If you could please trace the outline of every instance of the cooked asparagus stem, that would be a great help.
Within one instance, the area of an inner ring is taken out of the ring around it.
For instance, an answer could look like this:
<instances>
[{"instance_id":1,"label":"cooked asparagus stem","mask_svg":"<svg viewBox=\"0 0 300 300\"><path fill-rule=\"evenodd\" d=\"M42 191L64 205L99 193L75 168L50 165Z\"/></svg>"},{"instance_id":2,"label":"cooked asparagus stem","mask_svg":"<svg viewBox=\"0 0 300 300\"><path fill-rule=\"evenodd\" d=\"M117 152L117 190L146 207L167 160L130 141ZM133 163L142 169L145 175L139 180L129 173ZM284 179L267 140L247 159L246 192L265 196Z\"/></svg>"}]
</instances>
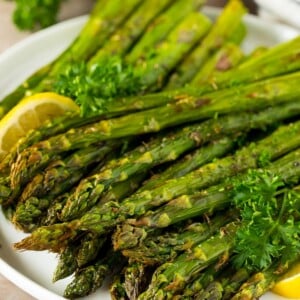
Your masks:
<instances>
[{"instance_id":1,"label":"cooked asparagus stem","mask_svg":"<svg viewBox=\"0 0 300 300\"><path fill-rule=\"evenodd\" d=\"M96 263L88 266L77 271L73 280L66 288L64 292L64 296L71 299L88 295L93 292L101 286L108 273L111 272L114 266L118 266L119 267L123 260L119 253L108 250L105 256L98 259Z\"/></svg>"},{"instance_id":2,"label":"cooked asparagus stem","mask_svg":"<svg viewBox=\"0 0 300 300\"><path fill-rule=\"evenodd\" d=\"M244 55L241 49L238 45L231 43L227 43L221 48L210 58L207 61L196 75L191 82L192 85L198 86L203 83L204 83L216 72L223 72L228 70L238 65L242 59Z\"/></svg>"},{"instance_id":3,"label":"cooked asparagus stem","mask_svg":"<svg viewBox=\"0 0 300 300\"><path fill-rule=\"evenodd\" d=\"M183 86L191 81L206 61L210 54L213 53L223 45L232 33L240 24L242 18L246 12L245 8L241 1L237 0L231 0L227 4L211 30L201 43L202 47L197 47L195 51L193 51L191 55L187 56L183 63L178 67L176 71L177 75L170 80L168 84L168 88L173 89L171 88Z\"/></svg>"},{"instance_id":4,"label":"cooked asparagus stem","mask_svg":"<svg viewBox=\"0 0 300 300\"><path fill-rule=\"evenodd\" d=\"M280 262L276 261L272 266L267 269L257 272L250 277L240 288L238 292L230 299L237 300L248 300L257 299L260 297L272 288L280 277L287 270L289 266L296 262L292 261L286 264L281 264Z\"/></svg>"},{"instance_id":5,"label":"cooked asparagus stem","mask_svg":"<svg viewBox=\"0 0 300 300\"><path fill-rule=\"evenodd\" d=\"M133 260L149 265L161 264L176 257L180 253L196 244L200 243L215 233L218 229L231 221L236 217L235 213L231 212L223 215L217 216L211 219L207 222L196 222L189 225L181 232L171 230L165 233L162 233L155 231L148 235L149 229L145 228L133 228L137 231L131 231L132 227L128 224L121 225L115 230L113 235L114 249L118 250L122 250L123 255Z\"/></svg>"},{"instance_id":6,"label":"cooked asparagus stem","mask_svg":"<svg viewBox=\"0 0 300 300\"><path fill-rule=\"evenodd\" d=\"M78 267L82 267L91 262L95 259L105 244L108 238L104 237L100 237L96 234L90 232L83 236L83 237L80 242L80 246L79 247L75 258L77 262Z\"/></svg>"},{"instance_id":7,"label":"cooked asparagus stem","mask_svg":"<svg viewBox=\"0 0 300 300\"><path fill-rule=\"evenodd\" d=\"M78 247L78 245L73 243L69 243L69 245L65 247L59 255L59 258L58 263L55 270L53 274L52 281L55 282L61 279L65 278L73 273L77 268L78 267L77 262L74 258L76 254Z\"/></svg>"},{"instance_id":8,"label":"cooked asparagus stem","mask_svg":"<svg viewBox=\"0 0 300 300\"><path fill-rule=\"evenodd\" d=\"M201 98L186 95L181 99L174 103L160 107L126 115L122 117L105 120L86 126L74 129L60 135L54 136L45 141L39 142L20 153L11 171L11 184L12 188L17 188L22 186L42 167L46 165L53 156L63 152L84 147L92 143L115 138L158 131L163 129L169 127L192 121L201 120L214 116L247 111L257 111L275 105L289 103L299 96L298 86L300 75L300 72L291 74L272 79L221 91L206 95ZM153 94L153 99L159 98L160 93Z\"/></svg>"},{"instance_id":9,"label":"cooked asparagus stem","mask_svg":"<svg viewBox=\"0 0 300 300\"><path fill-rule=\"evenodd\" d=\"M140 293L144 291L148 284L148 281L150 281L152 273L149 269L149 267L141 263L135 262L129 262L128 266L125 267L124 274L124 284L125 290L127 295L130 300L137 300Z\"/></svg>"},{"instance_id":10,"label":"cooked asparagus stem","mask_svg":"<svg viewBox=\"0 0 300 300\"><path fill-rule=\"evenodd\" d=\"M161 1L156 0L154 1L144 1L134 12L131 16L125 23L125 24L116 31L105 44L102 48L100 48L94 56L88 62L89 66L91 66L95 63L107 58L112 55L119 55L121 56L128 52L129 50L143 33L146 28L148 24L160 17L161 13L163 15L170 5L174 5L171 0L165 0Z\"/></svg>"},{"instance_id":11,"label":"cooked asparagus stem","mask_svg":"<svg viewBox=\"0 0 300 300\"><path fill-rule=\"evenodd\" d=\"M211 161L216 158L221 157L231 150L232 150L235 144L234 139L238 137L238 132L235 137L225 137L215 141L213 141L206 146L201 147L188 154L182 158L176 161L164 171L154 175L142 185L138 192L145 190L150 190L160 185L164 184L165 181L172 178L177 178L185 175L190 172Z\"/></svg>"},{"instance_id":12,"label":"cooked asparagus stem","mask_svg":"<svg viewBox=\"0 0 300 300\"><path fill-rule=\"evenodd\" d=\"M211 21L205 16L197 12L192 12L173 29L163 42L157 45L152 51L150 57L138 61L134 71L140 75L144 92L145 91L156 91L161 89L165 82L167 76L178 63L194 46L197 43L205 36L211 25Z\"/></svg>"},{"instance_id":13,"label":"cooked asparagus stem","mask_svg":"<svg viewBox=\"0 0 300 300\"><path fill-rule=\"evenodd\" d=\"M173 261L163 264L155 271L150 284L147 290L138 297L141 300L158 298L156 299L171 299L176 292L183 290L187 283L193 280L201 271L222 258L226 261L225 257L230 253L233 246L234 235L239 223L232 222L221 229L220 232L211 237L205 241L196 245L189 251L182 254Z\"/></svg>"},{"instance_id":14,"label":"cooked asparagus stem","mask_svg":"<svg viewBox=\"0 0 300 300\"><path fill-rule=\"evenodd\" d=\"M126 56L126 60L131 64L135 64L137 60L138 60L146 54L152 51L153 47L163 41L173 28L187 16L190 12L194 11L198 11L203 4L204 4L205 0L177 0L162 14L155 18L151 24L148 27L145 33Z\"/></svg>"}]
</instances>

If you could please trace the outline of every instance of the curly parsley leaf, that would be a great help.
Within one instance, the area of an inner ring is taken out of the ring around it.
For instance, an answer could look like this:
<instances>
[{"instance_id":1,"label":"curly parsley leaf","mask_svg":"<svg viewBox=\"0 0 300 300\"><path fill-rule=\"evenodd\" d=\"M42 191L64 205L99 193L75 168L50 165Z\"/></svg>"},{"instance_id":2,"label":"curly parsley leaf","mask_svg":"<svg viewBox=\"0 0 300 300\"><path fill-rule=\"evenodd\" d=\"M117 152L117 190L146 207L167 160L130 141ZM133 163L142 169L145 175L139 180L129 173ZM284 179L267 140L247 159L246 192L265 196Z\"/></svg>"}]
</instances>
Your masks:
<instances>
[{"instance_id":1,"label":"curly parsley leaf","mask_svg":"<svg viewBox=\"0 0 300 300\"><path fill-rule=\"evenodd\" d=\"M300 198L300 193L295 191L284 188L284 184L280 177L266 171L260 170L250 170L245 179L234 183L234 193L233 197L235 205L240 209L242 224L236 233L235 248L235 256L234 260L237 267L245 267L251 271L264 269L270 266L274 259L280 259L283 263L296 257L300 250L300 229L299 222L295 222L295 211L299 208Z\"/></svg>"},{"instance_id":2,"label":"curly parsley leaf","mask_svg":"<svg viewBox=\"0 0 300 300\"><path fill-rule=\"evenodd\" d=\"M49 26L57 22L57 18L59 10L61 5L64 0L15 0L16 6L13 15L13 20L17 27L22 30L32 30L36 28L44 28Z\"/></svg>"},{"instance_id":3,"label":"curly parsley leaf","mask_svg":"<svg viewBox=\"0 0 300 300\"><path fill-rule=\"evenodd\" d=\"M106 111L106 105L108 101L117 101L116 98L136 94L141 88L140 78L135 74L132 66L125 64L123 60L120 57L114 56L95 64L90 67L85 63L82 62L71 65L65 72L66 73L60 75L54 86L56 92L74 99L77 104L81 107L81 114L84 116L92 116Z\"/></svg>"}]
</instances>

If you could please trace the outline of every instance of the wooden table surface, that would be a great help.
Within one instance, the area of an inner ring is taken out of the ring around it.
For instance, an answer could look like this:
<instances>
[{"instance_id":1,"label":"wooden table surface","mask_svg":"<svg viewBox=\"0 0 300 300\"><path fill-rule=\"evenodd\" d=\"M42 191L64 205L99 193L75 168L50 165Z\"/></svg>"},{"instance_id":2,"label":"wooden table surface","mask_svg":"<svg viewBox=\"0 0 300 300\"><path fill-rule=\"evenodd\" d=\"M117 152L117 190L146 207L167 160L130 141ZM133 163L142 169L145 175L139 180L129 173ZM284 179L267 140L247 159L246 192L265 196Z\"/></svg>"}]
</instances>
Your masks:
<instances>
[{"instance_id":1,"label":"wooden table surface","mask_svg":"<svg viewBox=\"0 0 300 300\"><path fill-rule=\"evenodd\" d=\"M13 2L5 0L0 0L0 54L7 49L18 42L29 36L31 34L28 32L22 32L18 31L11 21L11 17L14 7ZM33 300L34 298L24 292L17 287L0 274L0 300ZM90 8L92 4L93 0L69 0L63 7L60 16L60 20L62 20L77 16L86 13ZM227 1L223 0L212 0L206 2L210 5L222 6ZM38 299L41 300L52 300L50 299ZM253 7L251 2L249 7Z\"/></svg>"}]
</instances>

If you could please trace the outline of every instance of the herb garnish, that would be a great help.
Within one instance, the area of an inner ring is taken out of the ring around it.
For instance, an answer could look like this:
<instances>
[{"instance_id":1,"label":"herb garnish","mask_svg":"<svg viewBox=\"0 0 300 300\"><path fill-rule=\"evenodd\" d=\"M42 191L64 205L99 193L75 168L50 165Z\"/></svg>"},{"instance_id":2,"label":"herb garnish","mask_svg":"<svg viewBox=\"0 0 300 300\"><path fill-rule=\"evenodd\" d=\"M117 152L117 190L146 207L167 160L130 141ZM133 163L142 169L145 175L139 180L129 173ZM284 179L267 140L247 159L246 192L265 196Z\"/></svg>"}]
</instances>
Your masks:
<instances>
[{"instance_id":1,"label":"herb garnish","mask_svg":"<svg viewBox=\"0 0 300 300\"><path fill-rule=\"evenodd\" d=\"M111 101L116 97L121 97L135 94L139 91L141 86L139 77L134 74L134 70L132 66L127 64L119 56L114 56L95 64L90 67L84 62L73 64L62 74L54 85L56 92L74 99L77 104L81 107L81 114L84 116L92 116L106 111L106 105L107 101Z\"/></svg>"},{"instance_id":2,"label":"herb garnish","mask_svg":"<svg viewBox=\"0 0 300 300\"><path fill-rule=\"evenodd\" d=\"M279 259L284 263L296 257L300 250L300 224L297 215L297 209L300 203L300 193L295 190L284 187L284 183L279 176L266 171L258 170L250 170L244 180L235 183L234 198L235 205L240 209L241 213L242 224L236 233L235 254L235 264L239 267L243 266L250 270L260 270L269 267L272 263L273 259Z\"/></svg>"}]
</instances>

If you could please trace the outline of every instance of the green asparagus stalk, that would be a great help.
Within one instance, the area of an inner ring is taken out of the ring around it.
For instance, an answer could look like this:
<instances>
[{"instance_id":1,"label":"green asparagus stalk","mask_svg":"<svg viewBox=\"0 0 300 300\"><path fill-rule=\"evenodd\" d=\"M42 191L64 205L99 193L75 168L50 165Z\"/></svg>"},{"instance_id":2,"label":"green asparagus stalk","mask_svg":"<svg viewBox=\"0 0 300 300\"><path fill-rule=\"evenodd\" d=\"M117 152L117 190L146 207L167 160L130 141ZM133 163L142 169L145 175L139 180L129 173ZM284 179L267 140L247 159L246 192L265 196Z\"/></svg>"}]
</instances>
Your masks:
<instances>
[{"instance_id":1,"label":"green asparagus stalk","mask_svg":"<svg viewBox=\"0 0 300 300\"><path fill-rule=\"evenodd\" d=\"M182 292L182 294L175 296L179 299L185 299L185 298L189 299L191 298L210 284L215 278L224 268L224 264L215 263L217 264L213 265L211 265L198 275L196 277L193 281L187 284L185 288Z\"/></svg>"},{"instance_id":2,"label":"green asparagus stalk","mask_svg":"<svg viewBox=\"0 0 300 300\"><path fill-rule=\"evenodd\" d=\"M173 89L171 88L183 86L191 81L206 61L210 54L214 52L221 47L232 33L240 24L242 18L246 12L245 8L241 1L235 0L231 0L227 4L211 30L201 43L202 47L197 47L195 51L193 51L191 55L187 56L185 60L176 70L177 76L172 78L168 84L168 88Z\"/></svg>"},{"instance_id":3,"label":"green asparagus stalk","mask_svg":"<svg viewBox=\"0 0 300 300\"><path fill-rule=\"evenodd\" d=\"M118 227L114 232L113 239L114 249L118 250L122 250L123 255L133 260L149 265L159 265L167 261L172 260L182 252L205 240L219 230L219 228L230 222L236 217L235 213L231 212L210 219L208 222L196 222L189 225L182 231L172 231L160 234L152 234L147 237L147 228L141 228L139 233L139 228L135 231L131 231L130 225L125 224Z\"/></svg>"},{"instance_id":4,"label":"green asparagus stalk","mask_svg":"<svg viewBox=\"0 0 300 300\"><path fill-rule=\"evenodd\" d=\"M217 281L213 281L203 290L194 295L194 299L197 300L221 300L222 298L223 288L221 283Z\"/></svg>"},{"instance_id":5,"label":"green asparagus stalk","mask_svg":"<svg viewBox=\"0 0 300 300\"><path fill-rule=\"evenodd\" d=\"M205 1L203 0L177 0L162 14L156 17L153 21L148 27L145 33L129 52L127 53L126 60L131 64L135 64L137 60L138 60L146 54L152 51L153 47L163 41L166 37L177 24L181 22L187 15L193 11L198 11Z\"/></svg>"},{"instance_id":6,"label":"green asparagus stalk","mask_svg":"<svg viewBox=\"0 0 300 300\"><path fill-rule=\"evenodd\" d=\"M107 144L93 145L85 149L80 149L63 160L53 162L41 173L35 176L29 184L23 190L19 200L24 202L31 197L41 197L45 196L50 197L55 197L67 190L78 181L74 178L80 178L90 170L90 166L99 162L109 153L121 145L117 142Z\"/></svg>"},{"instance_id":7,"label":"green asparagus stalk","mask_svg":"<svg viewBox=\"0 0 300 300\"><path fill-rule=\"evenodd\" d=\"M156 1L144 1L135 11L122 27L117 30L110 38L103 47L99 49L95 55L89 60L88 64L91 66L95 63L107 58L112 55L118 55L122 56L126 53L132 48L134 44L140 37L143 33L147 26L162 14L168 9L170 5L173 5L170 0L159 1L155 0Z\"/></svg>"},{"instance_id":8,"label":"green asparagus stalk","mask_svg":"<svg viewBox=\"0 0 300 300\"><path fill-rule=\"evenodd\" d=\"M80 242L80 246L75 257L77 262L78 267L82 267L93 261L97 256L104 246L107 239L102 237L100 237L96 234L92 233L86 233L88 234L84 235Z\"/></svg>"},{"instance_id":9,"label":"green asparagus stalk","mask_svg":"<svg viewBox=\"0 0 300 300\"><path fill-rule=\"evenodd\" d=\"M189 153L182 158L176 161L164 171L154 175L142 185L138 192L145 190L150 190L158 186L163 184L168 179L181 177L218 157L221 157L231 150L232 150L235 144L234 140L238 135L234 137L225 137L218 140L212 142L205 146L198 148L191 153Z\"/></svg>"},{"instance_id":10,"label":"green asparagus stalk","mask_svg":"<svg viewBox=\"0 0 300 300\"><path fill-rule=\"evenodd\" d=\"M153 49L152 49L150 57L138 61L135 70L136 74L139 74L142 82L141 83L145 91L156 91L162 88L167 76L182 59L205 35L211 25L211 21L205 16L197 12L191 12L187 17L174 28L163 42L159 44Z\"/></svg>"},{"instance_id":11,"label":"green asparagus stalk","mask_svg":"<svg viewBox=\"0 0 300 300\"><path fill-rule=\"evenodd\" d=\"M33 232L30 236L25 238L14 245L16 249L41 250L49 250L54 252L58 251L66 245L68 239L76 237L81 230L86 231L86 230L95 232L99 234L104 234L118 224L125 221L129 217L140 215L150 208L151 197L146 206L145 204L141 210L141 207L136 207L137 203L129 198L123 201L121 206L112 201L109 202L100 207L94 207L80 219L74 220L68 223L63 223L40 227ZM183 205L187 203L188 218L197 210L197 216L202 213L206 212L213 209L223 207L229 204L232 199L230 191L232 187L226 184L221 183L220 186L212 186L210 191L204 191L193 197L189 197L189 202L193 199L201 203L193 206L192 202L180 203L182 210L187 206ZM291 181L295 182L299 181L300 171L299 157L300 151L293 151L274 162L267 169L274 174L280 174L282 181L287 183ZM162 204L161 199L156 199L152 206ZM164 224L171 223L169 218L164 218ZM174 216L178 220L180 217Z\"/></svg>"},{"instance_id":12,"label":"green asparagus stalk","mask_svg":"<svg viewBox=\"0 0 300 300\"><path fill-rule=\"evenodd\" d=\"M117 274L113 279L111 284L109 288L110 292L111 299L114 300L130 300L128 299L123 280L123 274Z\"/></svg>"},{"instance_id":13,"label":"green asparagus stalk","mask_svg":"<svg viewBox=\"0 0 300 300\"><path fill-rule=\"evenodd\" d=\"M233 43L227 43L221 48L210 58L207 61L196 75L191 82L191 84L200 85L198 84L204 83L216 72L223 72L228 70L238 65L242 59L244 55L240 47Z\"/></svg>"},{"instance_id":14,"label":"green asparagus stalk","mask_svg":"<svg viewBox=\"0 0 300 300\"><path fill-rule=\"evenodd\" d=\"M73 281L69 284L67 286L64 292L64 297L72 299L85 296L93 292L101 286L102 286L104 280L108 274L114 266L119 266L123 260L119 253L108 250L107 254L103 258L99 258L96 263L83 268L76 272Z\"/></svg>"},{"instance_id":15,"label":"green asparagus stalk","mask_svg":"<svg viewBox=\"0 0 300 300\"><path fill-rule=\"evenodd\" d=\"M99 205L103 204L110 201L120 201L132 194L137 190L142 183L146 176L146 172L145 174L139 174L139 176L134 176L124 181L122 181L112 185L110 189L103 195L99 201Z\"/></svg>"},{"instance_id":16,"label":"green asparagus stalk","mask_svg":"<svg viewBox=\"0 0 300 300\"><path fill-rule=\"evenodd\" d=\"M55 282L59 280L67 277L72 274L76 270L78 266L76 260L73 258L76 254L78 247L78 245L74 243L69 243L69 245L64 248L60 254L59 257L58 263L55 270L53 274L52 281Z\"/></svg>"},{"instance_id":17,"label":"green asparagus stalk","mask_svg":"<svg viewBox=\"0 0 300 300\"><path fill-rule=\"evenodd\" d=\"M0 162L0 170L2 177L9 173L12 164L16 158L19 152L39 141L50 137L51 136L64 132L72 128L83 126L96 121L100 119L98 117L84 118L80 117L77 112L68 112L62 116L56 117L50 120L45 121L40 127L34 130L29 131L27 135L19 140L17 144L13 148Z\"/></svg>"},{"instance_id":18,"label":"green asparagus stalk","mask_svg":"<svg viewBox=\"0 0 300 300\"><path fill-rule=\"evenodd\" d=\"M272 288L282 275L295 261L292 261L286 264L283 264L277 261L272 265L272 266L264 270L257 272L248 279L240 288L238 292L230 299L237 300L247 300L256 299L260 297Z\"/></svg>"},{"instance_id":19,"label":"green asparagus stalk","mask_svg":"<svg viewBox=\"0 0 300 300\"><path fill-rule=\"evenodd\" d=\"M200 98L186 95L181 99L174 103L164 106L126 115L126 116L101 121L92 125L84 126L50 138L48 140L39 142L20 153L11 171L11 183L13 189L24 185L33 175L37 170L46 165L53 156L66 151L80 148L99 141L152 132L159 131L165 128L193 121L200 120L215 116L216 114L221 115L246 111L257 111L275 105L289 103L299 96L298 83L300 77L300 73L295 73L243 86L238 87L234 89L229 89L209 94ZM153 98L159 98L160 93L153 94Z\"/></svg>"},{"instance_id":20,"label":"green asparagus stalk","mask_svg":"<svg viewBox=\"0 0 300 300\"><path fill-rule=\"evenodd\" d=\"M133 300L137 300L140 293L144 291L150 280L152 273L149 269L149 267L141 263L135 262L136 261L132 262L129 262L128 266L125 267L124 274L124 285L126 293L128 297L128 299Z\"/></svg>"},{"instance_id":21,"label":"green asparagus stalk","mask_svg":"<svg viewBox=\"0 0 300 300\"><path fill-rule=\"evenodd\" d=\"M183 290L187 283L194 279L201 271L217 261L222 257L226 256L230 253L233 245L234 236L239 223L232 222L228 224L216 234L205 241L195 246L189 251L182 254L173 261L172 262L168 262L162 265L155 271L148 289L138 297L140 300L151 299L172 299L172 296L177 292Z\"/></svg>"},{"instance_id":22,"label":"green asparagus stalk","mask_svg":"<svg viewBox=\"0 0 300 300\"><path fill-rule=\"evenodd\" d=\"M247 280L248 280L251 274L247 269L243 268L236 270L229 278L225 276L218 280L221 282L223 290L222 297L221 299L228 300L226 299L231 299L231 298L238 290L243 283Z\"/></svg>"},{"instance_id":23,"label":"green asparagus stalk","mask_svg":"<svg viewBox=\"0 0 300 300\"><path fill-rule=\"evenodd\" d=\"M43 225L51 225L59 222L59 215L69 196L69 192L67 192L59 196L53 201L52 202L48 208L46 213L45 214L41 219L40 224Z\"/></svg>"},{"instance_id":24,"label":"green asparagus stalk","mask_svg":"<svg viewBox=\"0 0 300 300\"><path fill-rule=\"evenodd\" d=\"M106 238L100 238L96 235L92 233L88 233L78 240L69 242L69 243L62 251L59 255L59 260L53 275L52 281L55 282L59 280L63 279L69 276L75 272L79 268L86 266L94 260L95 260L98 255L102 255L106 248Z\"/></svg>"}]
</instances>

